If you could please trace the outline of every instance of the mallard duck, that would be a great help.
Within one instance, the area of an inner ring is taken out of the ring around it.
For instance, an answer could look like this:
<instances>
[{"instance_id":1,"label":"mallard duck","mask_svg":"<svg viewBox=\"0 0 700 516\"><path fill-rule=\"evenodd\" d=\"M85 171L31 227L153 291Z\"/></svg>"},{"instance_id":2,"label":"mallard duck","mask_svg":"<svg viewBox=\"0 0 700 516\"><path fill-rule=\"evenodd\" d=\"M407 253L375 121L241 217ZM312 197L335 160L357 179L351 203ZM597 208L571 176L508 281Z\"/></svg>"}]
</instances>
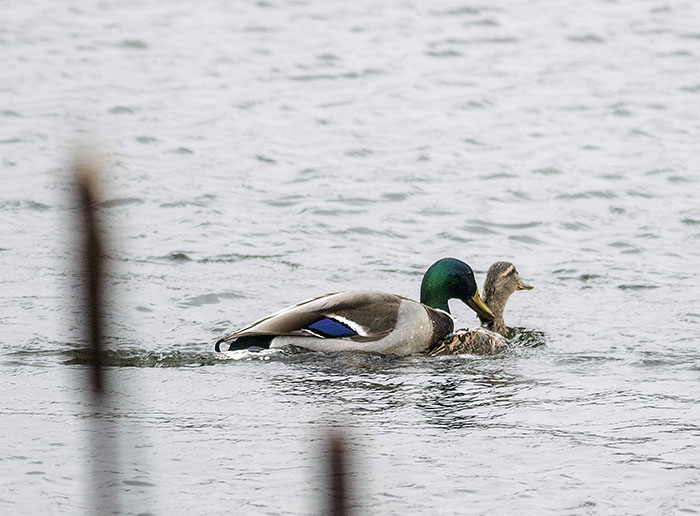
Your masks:
<instances>
[{"instance_id":1,"label":"mallard duck","mask_svg":"<svg viewBox=\"0 0 700 516\"><path fill-rule=\"evenodd\" d=\"M329 294L302 302L259 320L244 328L222 337L215 345L215 351L244 349L252 347L277 348L291 345L312 350L327 351L364 351L385 354L405 355L430 349L455 329L448 305L449 299L460 299L484 319L494 318L494 314L480 297L471 267L462 261L452 258L443 258L427 269L421 282L420 303L401 296L371 290L349 291Z\"/></svg>"},{"instance_id":2,"label":"mallard duck","mask_svg":"<svg viewBox=\"0 0 700 516\"><path fill-rule=\"evenodd\" d=\"M429 354L433 355L476 354L492 354L508 346L505 337L506 327L503 316L504 309L507 301L511 294L518 290L531 290L533 287L522 282L514 265L509 262L496 262L489 268L484 285L484 300L494 314L493 318L481 318L481 327L469 330L459 330L445 337Z\"/></svg>"}]
</instances>

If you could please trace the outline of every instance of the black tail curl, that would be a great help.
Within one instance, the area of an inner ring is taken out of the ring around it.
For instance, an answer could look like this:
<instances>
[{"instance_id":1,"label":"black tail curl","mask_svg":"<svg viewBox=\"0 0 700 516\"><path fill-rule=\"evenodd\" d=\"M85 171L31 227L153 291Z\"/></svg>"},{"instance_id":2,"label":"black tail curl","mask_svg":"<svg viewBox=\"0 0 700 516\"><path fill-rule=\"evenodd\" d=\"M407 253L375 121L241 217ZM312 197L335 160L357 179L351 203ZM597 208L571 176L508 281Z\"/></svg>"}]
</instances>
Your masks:
<instances>
[{"instance_id":1,"label":"black tail curl","mask_svg":"<svg viewBox=\"0 0 700 516\"><path fill-rule=\"evenodd\" d=\"M215 352L222 352L221 343L228 344L229 348L224 351L232 351L252 348L269 349L274 336L272 335L249 335L236 338L236 339L228 343L225 337L216 342L215 347Z\"/></svg>"}]
</instances>

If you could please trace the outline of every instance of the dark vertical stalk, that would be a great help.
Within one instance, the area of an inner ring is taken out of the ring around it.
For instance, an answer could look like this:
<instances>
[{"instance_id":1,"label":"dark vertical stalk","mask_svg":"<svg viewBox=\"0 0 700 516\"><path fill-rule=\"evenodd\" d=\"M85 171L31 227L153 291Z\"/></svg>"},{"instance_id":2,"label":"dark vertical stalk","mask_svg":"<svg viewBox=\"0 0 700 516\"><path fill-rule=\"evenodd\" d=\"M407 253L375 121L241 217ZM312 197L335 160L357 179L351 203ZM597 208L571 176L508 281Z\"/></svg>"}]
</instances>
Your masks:
<instances>
[{"instance_id":1,"label":"dark vertical stalk","mask_svg":"<svg viewBox=\"0 0 700 516\"><path fill-rule=\"evenodd\" d=\"M329 459L330 473L330 487L329 514L332 516L348 516L349 512L348 507L346 475L346 467L345 446L343 438L337 434L333 434L330 438L330 455Z\"/></svg>"},{"instance_id":2,"label":"dark vertical stalk","mask_svg":"<svg viewBox=\"0 0 700 516\"><path fill-rule=\"evenodd\" d=\"M105 417L110 409L104 370L104 274L102 234L97 215L96 166L85 160L76 161L74 168L76 178L78 210L79 215L78 228L83 240L80 252L82 269L84 328L86 342L88 349L89 374L86 380L92 394L91 435L91 453L93 492L93 513L97 515L112 514L120 514L116 489L117 452L116 445L109 435L109 420Z\"/></svg>"},{"instance_id":3,"label":"dark vertical stalk","mask_svg":"<svg viewBox=\"0 0 700 516\"><path fill-rule=\"evenodd\" d=\"M93 169L88 163L81 161L76 164L75 169L81 220L80 225L83 235L83 248L82 253L85 312L86 316L85 327L85 334L88 346L88 356L91 369L91 385L97 401L104 397L105 391L103 368L103 324L101 311L103 302L102 267L102 245L99 232L96 211L95 173Z\"/></svg>"}]
</instances>

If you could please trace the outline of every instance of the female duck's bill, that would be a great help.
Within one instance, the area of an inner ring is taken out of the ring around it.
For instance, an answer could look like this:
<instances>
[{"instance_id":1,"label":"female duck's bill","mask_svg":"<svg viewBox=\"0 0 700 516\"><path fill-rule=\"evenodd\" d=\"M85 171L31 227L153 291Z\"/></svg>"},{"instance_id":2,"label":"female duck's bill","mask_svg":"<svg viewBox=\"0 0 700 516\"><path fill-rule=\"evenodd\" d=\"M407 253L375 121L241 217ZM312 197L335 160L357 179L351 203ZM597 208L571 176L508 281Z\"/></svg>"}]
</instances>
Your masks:
<instances>
[{"instance_id":1,"label":"female duck's bill","mask_svg":"<svg viewBox=\"0 0 700 516\"><path fill-rule=\"evenodd\" d=\"M216 343L216 350L232 350L252 347L275 348L291 345L314 350L329 351L364 351L387 354L405 355L431 349L455 328L449 311L448 300L455 298L464 302L484 319L494 318L494 314L479 295L473 272L469 265L453 258L445 258L435 263L426 272L421 283L421 303L397 295L374 291L352 291L329 294L305 301L264 318L242 329L225 336Z\"/></svg>"}]
</instances>

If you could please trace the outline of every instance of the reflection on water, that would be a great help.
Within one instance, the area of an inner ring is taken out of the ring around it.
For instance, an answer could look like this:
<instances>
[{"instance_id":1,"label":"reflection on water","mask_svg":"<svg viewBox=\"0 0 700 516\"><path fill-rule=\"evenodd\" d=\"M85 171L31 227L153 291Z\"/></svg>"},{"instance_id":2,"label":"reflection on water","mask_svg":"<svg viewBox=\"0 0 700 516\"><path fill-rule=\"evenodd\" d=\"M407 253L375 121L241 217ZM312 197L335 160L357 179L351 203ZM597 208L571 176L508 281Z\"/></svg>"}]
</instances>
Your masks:
<instances>
[{"instance_id":1,"label":"reflection on water","mask_svg":"<svg viewBox=\"0 0 700 516\"><path fill-rule=\"evenodd\" d=\"M498 412L509 408L513 402L513 395L520 388L526 388L523 381L511 373L508 368L501 365L504 361L498 361L499 366L490 365L485 368L472 362L456 364L451 364L449 368L443 368L440 375L424 389L416 406L424 413L427 423L441 428L453 430L472 427L486 428L498 422ZM455 362L453 360L442 362Z\"/></svg>"}]
</instances>

